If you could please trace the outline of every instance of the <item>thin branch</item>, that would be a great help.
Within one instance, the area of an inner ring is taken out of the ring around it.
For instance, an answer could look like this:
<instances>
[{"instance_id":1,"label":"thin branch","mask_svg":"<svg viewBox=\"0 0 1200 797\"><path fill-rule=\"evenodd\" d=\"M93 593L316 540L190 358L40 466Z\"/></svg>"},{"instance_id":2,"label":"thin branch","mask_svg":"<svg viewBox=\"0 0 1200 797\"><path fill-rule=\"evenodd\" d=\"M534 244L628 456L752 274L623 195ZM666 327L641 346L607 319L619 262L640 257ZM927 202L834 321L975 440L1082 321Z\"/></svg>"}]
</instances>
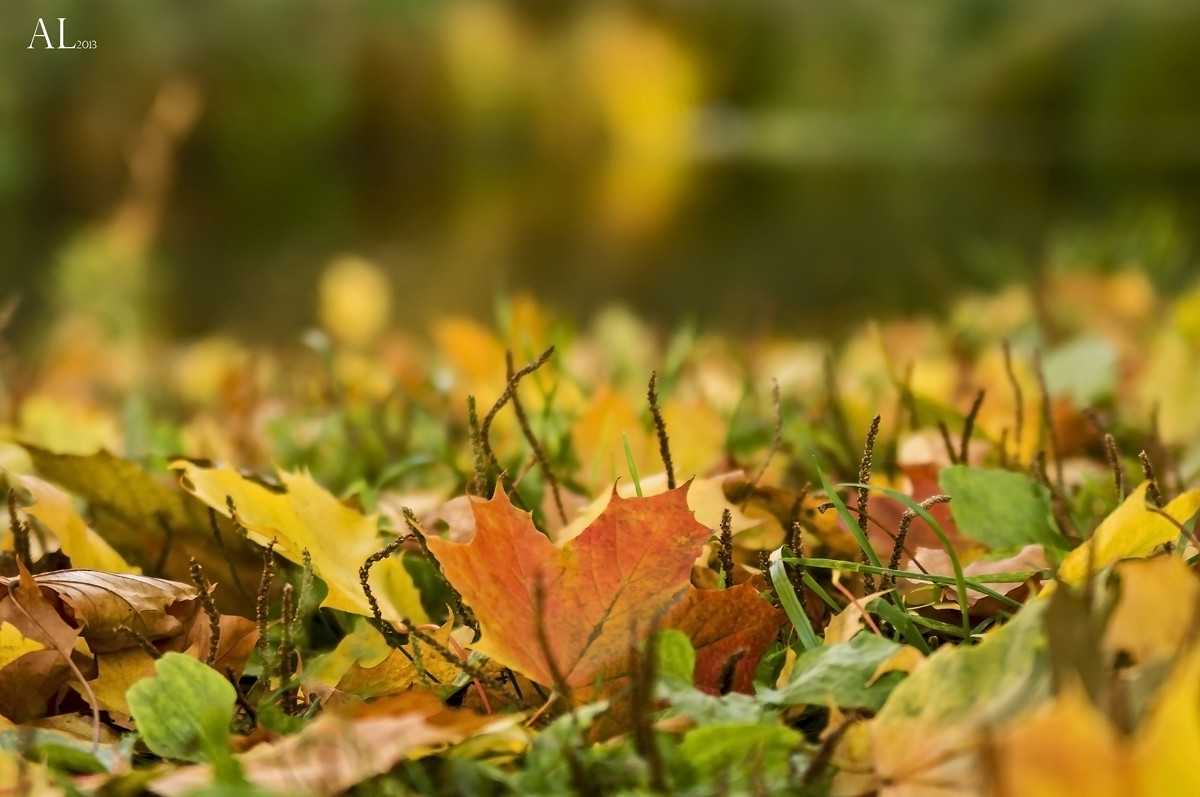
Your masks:
<instances>
[{"instance_id":1,"label":"thin branch","mask_svg":"<svg viewBox=\"0 0 1200 797\"><path fill-rule=\"evenodd\" d=\"M259 638L256 645L259 654L262 671L266 674L270 672L269 660L270 654L268 635L269 607L269 596L275 569L274 549L277 540L273 538L263 552L263 565L259 588L255 601L256 611L256 621L259 631Z\"/></svg>"},{"instance_id":2,"label":"thin branch","mask_svg":"<svg viewBox=\"0 0 1200 797\"><path fill-rule=\"evenodd\" d=\"M1106 458L1113 476L1117 499L1119 501L1123 500L1126 490L1124 478L1124 473L1115 439L1112 434L1105 432L1104 439Z\"/></svg>"},{"instance_id":3,"label":"thin branch","mask_svg":"<svg viewBox=\"0 0 1200 797\"><path fill-rule=\"evenodd\" d=\"M29 525L21 520L17 513L17 496L15 490L10 487L7 494L7 504L10 521L10 528L14 543L14 554L31 572L33 568Z\"/></svg>"},{"instance_id":4,"label":"thin branch","mask_svg":"<svg viewBox=\"0 0 1200 797\"><path fill-rule=\"evenodd\" d=\"M717 551L718 558L723 574L723 586L728 587L733 586L733 568L732 515L729 509L724 509L720 523L719 545Z\"/></svg>"},{"instance_id":5,"label":"thin branch","mask_svg":"<svg viewBox=\"0 0 1200 797\"><path fill-rule=\"evenodd\" d=\"M403 643L398 632L392 624L383 618L379 604L369 584L369 577L370 571L374 565L395 553L410 537L398 537L382 549L370 555L360 567L358 575L360 587L363 591L374 619L389 646L402 651L406 657L412 660L412 656L402 647Z\"/></svg>"},{"instance_id":6,"label":"thin branch","mask_svg":"<svg viewBox=\"0 0 1200 797\"><path fill-rule=\"evenodd\" d=\"M881 416L876 414L871 423L867 436L862 457L859 468L858 480L861 485L870 484L873 452L881 421ZM858 523L864 539L868 531L868 520L867 516L869 497L869 489L865 486L857 488ZM867 594L874 592L874 577L870 574L864 574L864 583ZM865 549L861 553L863 564L867 563L867 553Z\"/></svg>"},{"instance_id":7,"label":"thin branch","mask_svg":"<svg viewBox=\"0 0 1200 797\"><path fill-rule=\"evenodd\" d=\"M512 398L521 379L537 370L547 361L554 351L554 346L550 346L537 359L518 370L509 378L504 390L482 421L479 434L481 449L483 453L485 463L490 467L494 467L498 472L502 472L499 461L491 447L489 437L490 428L497 414Z\"/></svg>"},{"instance_id":8,"label":"thin branch","mask_svg":"<svg viewBox=\"0 0 1200 797\"><path fill-rule=\"evenodd\" d=\"M1142 471L1143 479L1148 482L1146 493L1147 499L1159 509L1166 505L1152 464L1146 451L1142 450L1138 456Z\"/></svg>"},{"instance_id":9,"label":"thin branch","mask_svg":"<svg viewBox=\"0 0 1200 797\"><path fill-rule=\"evenodd\" d=\"M658 441L660 454L667 476L668 489L673 490L676 486L675 476L665 421L660 407L656 388L657 382L657 371L652 371L648 386L647 399L655 428Z\"/></svg>"},{"instance_id":10,"label":"thin branch","mask_svg":"<svg viewBox=\"0 0 1200 797\"><path fill-rule=\"evenodd\" d=\"M956 449L952 441L949 429L943 419L938 419L937 426L939 431L949 459L952 464L957 464L958 461Z\"/></svg>"},{"instance_id":11,"label":"thin branch","mask_svg":"<svg viewBox=\"0 0 1200 797\"><path fill-rule=\"evenodd\" d=\"M543 448L533 432L526 413L519 399L518 392L514 389L510 398L521 429L529 444L547 482L551 488L554 501L561 521L565 525L568 521L561 495L560 485L554 473L547 456ZM506 356L507 379L511 382L515 375L512 351L508 350Z\"/></svg>"},{"instance_id":12,"label":"thin branch","mask_svg":"<svg viewBox=\"0 0 1200 797\"><path fill-rule=\"evenodd\" d=\"M225 544L219 525L216 510L209 506L208 512L211 530L219 552L229 568L234 585L238 591L245 599L249 600L253 597L242 580L238 570L233 561L230 553ZM241 527L236 508L232 497L227 495L226 500L227 507L236 526Z\"/></svg>"},{"instance_id":13,"label":"thin branch","mask_svg":"<svg viewBox=\"0 0 1200 797\"><path fill-rule=\"evenodd\" d=\"M202 608L209 620L210 626L210 635L209 648L205 661L205 665L212 666L216 659L221 635L220 622L220 617L212 598L210 585L205 578L201 566L193 556L190 560L190 576L199 593L199 600Z\"/></svg>"},{"instance_id":14,"label":"thin branch","mask_svg":"<svg viewBox=\"0 0 1200 797\"><path fill-rule=\"evenodd\" d=\"M966 418L965 418L961 442L960 452L958 461L963 464L968 464L968 448L970 439L973 432L975 423L985 395L985 390L981 389L978 393Z\"/></svg>"},{"instance_id":15,"label":"thin branch","mask_svg":"<svg viewBox=\"0 0 1200 797\"><path fill-rule=\"evenodd\" d=\"M117 632L128 638L146 653L150 657L156 660L162 656L162 654L147 637L127 625L122 625L117 627Z\"/></svg>"},{"instance_id":16,"label":"thin branch","mask_svg":"<svg viewBox=\"0 0 1200 797\"><path fill-rule=\"evenodd\" d=\"M483 449L476 399L474 395L467 395L468 415L468 434L472 457L473 468L472 477L468 484L468 493L474 495L483 495L486 490L487 472Z\"/></svg>"},{"instance_id":17,"label":"thin branch","mask_svg":"<svg viewBox=\"0 0 1200 797\"><path fill-rule=\"evenodd\" d=\"M1014 369L1010 343L1007 339L1002 343L1005 369L1014 396L1015 412L1014 441L1017 461L1020 461L1022 445L1024 418L1023 398L1021 388Z\"/></svg>"},{"instance_id":18,"label":"thin branch","mask_svg":"<svg viewBox=\"0 0 1200 797\"><path fill-rule=\"evenodd\" d=\"M1055 479L1054 483L1060 495L1065 495L1065 487L1061 447L1053 420L1051 399L1045 376L1040 349L1034 353L1034 366L1041 397L1041 404L1042 420L1053 458L1053 462L1055 469Z\"/></svg>"},{"instance_id":19,"label":"thin branch","mask_svg":"<svg viewBox=\"0 0 1200 797\"><path fill-rule=\"evenodd\" d=\"M916 512L910 508L906 508L902 514L895 539L892 553L888 567L892 570L898 570L902 554L906 552L904 546L910 525L917 516ZM922 509L927 511L937 504L946 503L952 499L949 495L939 494L925 499L919 504ZM896 578L894 575L886 578L893 590L896 586Z\"/></svg>"},{"instance_id":20,"label":"thin branch","mask_svg":"<svg viewBox=\"0 0 1200 797\"><path fill-rule=\"evenodd\" d=\"M464 603L461 593L446 577L439 562L432 554L427 545L424 532L411 508L402 506L402 511L405 521L410 533L408 537L416 539L424 557L452 596L454 601L454 609L463 625L470 627L478 636L479 630L478 624L473 614Z\"/></svg>"}]
</instances>

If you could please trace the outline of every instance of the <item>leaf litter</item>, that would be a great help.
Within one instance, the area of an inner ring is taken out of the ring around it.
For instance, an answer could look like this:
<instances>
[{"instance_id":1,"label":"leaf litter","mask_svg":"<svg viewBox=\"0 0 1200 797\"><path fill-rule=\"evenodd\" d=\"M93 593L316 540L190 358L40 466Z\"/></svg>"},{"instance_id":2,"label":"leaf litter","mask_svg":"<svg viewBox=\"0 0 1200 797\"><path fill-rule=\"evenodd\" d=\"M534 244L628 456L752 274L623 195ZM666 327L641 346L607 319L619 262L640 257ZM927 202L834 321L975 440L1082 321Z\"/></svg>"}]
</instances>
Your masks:
<instances>
[{"instance_id":1,"label":"leaf litter","mask_svg":"<svg viewBox=\"0 0 1200 797\"><path fill-rule=\"evenodd\" d=\"M528 297L514 297L500 334L467 319L444 318L429 345L377 330L370 342L332 343L321 363L263 350L271 377L238 395L271 395L269 410L184 401L181 384L165 383L153 410L191 446L135 456L54 451L42 425L20 423L1 438L10 520L0 543L0 776L43 791L54 777L82 792L333 794L364 788L423 794L941 794L1195 794L1200 728L1196 515L1200 507L1200 416L1162 375L1200 366L1196 289L1145 308L1154 325L1113 323L1104 306L1056 318L1055 346L1041 338L1033 305L1008 295L969 299L946 322L873 324L837 345L679 336L667 351L649 330L635 358L603 330L572 332ZM72 413L51 360L31 369L26 400ZM240 356L221 366L231 386L249 374ZM645 401L645 364L659 364Z\"/></svg>"}]
</instances>

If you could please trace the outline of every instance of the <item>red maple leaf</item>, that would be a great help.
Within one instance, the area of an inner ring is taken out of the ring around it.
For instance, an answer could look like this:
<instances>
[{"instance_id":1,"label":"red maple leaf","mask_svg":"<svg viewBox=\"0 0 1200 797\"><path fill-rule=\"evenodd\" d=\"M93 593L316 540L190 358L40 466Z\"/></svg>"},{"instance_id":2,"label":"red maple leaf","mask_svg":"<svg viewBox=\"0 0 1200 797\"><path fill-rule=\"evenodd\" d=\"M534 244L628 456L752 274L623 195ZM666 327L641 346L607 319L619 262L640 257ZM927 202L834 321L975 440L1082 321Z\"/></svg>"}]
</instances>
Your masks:
<instances>
[{"instance_id":1,"label":"red maple leaf","mask_svg":"<svg viewBox=\"0 0 1200 797\"><path fill-rule=\"evenodd\" d=\"M699 591L690 586L690 567L713 531L697 522L687 504L687 483L674 490L644 498L623 499L614 492L604 512L578 536L557 547L535 527L529 513L516 509L501 490L490 501L472 499L476 533L465 544L430 536L427 542L446 576L476 613L482 635L473 648L539 683L553 686L556 672L567 685L590 696L609 694L629 676L630 651L654 629L678 628L689 636L697 650L697 685L711 690L723 685L744 691L751 689L754 668L785 616L760 597L750 583L722 591Z\"/></svg>"}]
</instances>

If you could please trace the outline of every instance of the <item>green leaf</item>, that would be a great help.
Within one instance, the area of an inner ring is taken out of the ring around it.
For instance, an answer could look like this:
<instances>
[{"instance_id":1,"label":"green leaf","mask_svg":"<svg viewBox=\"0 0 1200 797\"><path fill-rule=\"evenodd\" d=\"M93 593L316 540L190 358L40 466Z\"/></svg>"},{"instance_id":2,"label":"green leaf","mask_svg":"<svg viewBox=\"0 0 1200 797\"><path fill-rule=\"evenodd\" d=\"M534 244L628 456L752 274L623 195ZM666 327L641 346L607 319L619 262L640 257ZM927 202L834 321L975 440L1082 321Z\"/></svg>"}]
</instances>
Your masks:
<instances>
[{"instance_id":1,"label":"green leaf","mask_svg":"<svg viewBox=\"0 0 1200 797\"><path fill-rule=\"evenodd\" d=\"M995 550L1016 550L1030 544L1037 544L1056 549L1065 549L1070 546L1054 526L1049 491L1023 473L955 465L940 470L939 481L941 489L953 498L950 504L955 522L965 535Z\"/></svg>"},{"instance_id":2,"label":"green leaf","mask_svg":"<svg viewBox=\"0 0 1200 797\"><path fill-rule=\"evenodd\" d=\"M1080 338L1067 343L1051 351L1045 356L1043 367L1048 392L1053 396L1068 395L1077 406L1088 406L1112 395L1117 383L1117 354L1112 342L1099 338Z\"/></svg>"},{"instance_id":3,"label":"green leaf","mask_svg":"<svg viewBox=\"0 0 1200 797\"><path fill-rule=\"evenodd\" d=\"M112 745L103 745L94 750L89 742L69 737L61 733L27 727L22 727L0 732L0 750L18 755L30 760L39 761L54 769L77 774L93 774L118 771L122 766L128 766L128 750L122 750Z\"/></svg>"},{"instance_id":4,"label":"green leaf","mask_svg":"<svg viewBox=\"0 0 1200 797\"><path fill-rule=\"evenodd\" d=\"M802 747L803 737L797 730L781 725L751 724L725 724L696 728L687 733L680 746L680 754L696 770L701 782L709 783L722 782L726 793L738 793L751 782L766 783L789 774L789 758Z\"/></svg>"},{"instance_id":5,"label":"green leaf","mask_svg":"<svg viewBox=\"0 0 1200 797\"><path fill-rule=\"evenodd\" d=\"M899 735L915 720L922 727L947 727L956 722L995 723L1008 718L1049 695L1050 684L1043 616L1047 601L1037 600L1030 603L1004 626L985 635L979 645L940 648L923 665L897 686L875 720L877 727L894 727Z\"/></svg>"},{"instance_id":6,"label":"green leaf","mask_svg":"<svg viewBox=\"0 0 1200 797\"><path fill-rule=\"evenodd\" d=\"M687 635L677 630L668 629L657 635L655 647L656 657L656 669L661 682L690 687L694 684L694 674L696 659L696 653Z\"/></svg>"},{"instance_id":7,"label":"green leaf","mask_svg":"<svg viewBox=\"0 0 1200 797\"><path fill-rule=\"evenodd\" d=\"M664 716L686 716L700 726L716 724L778 724L779 713L757 697L735 692L723 695L711 695L692 687L677 687L665 684L660 686L656 696L669 702L669 708L664 712Z\"/></svg>"},{"instance_id":8,"label":"green leaf","mask_svg":"<svg viewBox=\"0 0 1200 797\"><path fill-rule=\"evenodd\" d=\"M784 549L780 548L771 554L769 568L769 572L776 595L798 634L802 647L806 650L818 648L821 644L787 575L782 557Z\"/></svg>"},{"instance_id":9,"label":"green leaf","mask_svg":"<svg viewBox=\"0 0 1200 797\"><path fill-rule=\"evenodd\" d=\"M839 707L878 710L899 681L904 677L903 673L888 673L867 687L867 682L872 678L879 666L904 646L874 634L862 632L848 642L826 646L804 652L796 661L791 681L781 689L760 691L759 698L765 702L782 705L808 704L826 706L831 698Z\"/></svg>"},{"instance_id":10,"label":"green leaf","mask_svg":"<svg viewBox=\"0 0 1200 797\"><path fill-rule=\"evenodd\" d=\"M234 687L216 671L197 660L179 653L166 653L155 665L157 676L140 681L129 688L126 697L138 730L149 749L161 757L214 764L219 778L237 771L229 745L229 724L236 699Z\"/></svg>"}]
</instances>

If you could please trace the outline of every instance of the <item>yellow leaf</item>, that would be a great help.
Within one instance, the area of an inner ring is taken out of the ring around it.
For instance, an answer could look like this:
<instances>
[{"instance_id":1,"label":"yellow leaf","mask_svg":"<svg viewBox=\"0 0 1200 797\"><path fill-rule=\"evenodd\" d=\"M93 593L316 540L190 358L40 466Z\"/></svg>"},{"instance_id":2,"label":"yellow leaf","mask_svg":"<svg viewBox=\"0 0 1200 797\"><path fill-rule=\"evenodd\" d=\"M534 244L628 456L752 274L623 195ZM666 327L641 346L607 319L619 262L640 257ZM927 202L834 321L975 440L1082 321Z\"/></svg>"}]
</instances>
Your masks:
<instances>
[{"instance_id":1,"label":"yellow leaf","mask_svg":"<svg viewBox=\"0 0 1200 797\"><path fill-rule=\"evenodd\" d=\"M359 569L367 558L388 543L378 533L376 515L365 515L343 504L305 473L278 472L285 491L275 492L227 467L205 468L181 459L171 466L181 471L183 487L217 511L229 517L227 497L232 498L237 511L237 521L245 527L251 540L264 546L276 538L276 552L293 562L302 563L305 548L310 552L314 573L327 583L329 591L323 606L370 617L371 610L358 579ZM416 589L397 556L378 562L371 571L370 583L386 620L424 622L426 618Z\"/></svg>"},{"instance_id":2,"label":"yellow leaf","mask_svg":"<svg viewBox=\"0 0 1200 797\"><path fill-rule=\"evenodd\" d=\"M926 657L917 649L909 645L905 645L880 664L870 679L865 683L868 688L884 675L890 672L912 673L926 662Z\"/></svg>"},{"instance_id":3,"label":"yellow leaf","mask_svg":"<svg viewBox=\"0 0 1200 797\"><path fill-rule=\"evenodd\" d=\"M129 717L130 712L125 695L130 686L142 679L155 676L155 660L139 647L132 647L126 649L97 655L96 659L100 676L89 682L96 697L99 709L117 713ZM86 691L79 689L80 694L86 696Z\"/></svg>"},{"instance_id":4,"label":"yellow leaf","mask_svg":"<svg viewBox=\"0 0 1200 797\"><path fill-rule=\"evenodd\" d=\"M1127 794L1163 794L1158 791L1135 791L1131 789L1127 749L1108 720L1095 709L1077 684L1072 684L1049 705L1021 719L994 739L994 794L998 797L1054 797L1071 794L1088 795L1092 797L1120 797Z\"/></svg>"},{"instance_id":5,"label":"yellow leaf","mask_svg":"<svg viewBox=\"0 0 1200 797\"><path fill-rule=\"evenodd\" d=\"M391 288L386 273L373 263L361 258L347 255L333 259L320 278L318 314L322 325L338 343L356 348L365 346L377 338L387 325L390 312Z\"/></svg>"},{"instance_id":6,"label":"yellow leaf","mask_svg":"<svg viewBox=\"0 0 1200 797\"><path fill-rule=\"evenodd\" d=\"M1064 560L1058 571L1057 579L1068 584L1080 584L1086 579L1090 557L1095 572L1120 560L1147 557L1163 544L1173 541L1179 536L1179 529L1165 518L1146 507L1146 492L1148 483L1144 482L1135 489L1118 508L1105 518L1087 543L1073 550ZM1200 487L1182 494L1169 503L1162 511L1179 523L1184 523L1200 509Z\"/></svg>"},{"instance_id":7,"label":"yellow leaf","mask_svg":"<svg viewBox=\"0 0 1200 797\"><path fill-rule=\"evenodd\" d=\"M727 433L727 416L720 415L708 402L699 399L683 400L667 398L662 407L665 425L670 437L670 447L676 476L682 481L708 473L723 452ZM655 441L655 454L657 454L657 442Z\"/></svg>"},{"instance_id":8,"label":"yellow leaf","mask_svg":"<svg viewBox=\"0 0 1200 797\"><path fill-rule=\"evenodd\" d=\"M1200 583L1188 567L1176 557L1160 557L1153 559L1122 562L1115 568L1120 577L1120 596L1106 629L1104 640L1105 648L1115 653L1121 651L1129 653L1138 664L1146 664L1170 660L1190 635L1197 602L1200 598Z\"/></svg>"},{"instance_id":9,"label":"yellow leaf","mask_svg":"<svg viewBox=\"0 0 1200 797\"><path fill-rule=\"evenodd\" d=\"M17 482L32 494L37 503L23 510L44 525L59 541L62 551L69 557L74 568L120 573L141 573L140 569L130 565L98 534L88 526L75 510L69 495L37 477L9 474L9 478Z\"/></svg>"},{"instance_id":10,"label":"yellow leaf","mask_svg":"<svg viewBox=\"0 0 1200 797\"><path fill-rule=\"evenodd\" d=\"M356 664L361 667L372 667L378 665L391 653L391 649L380 632L363 621L341 639L335 649L321 656L313 662L308 676L311 680L330 687L334 687L350 668Z\"/></svg>"},{"instance_id":11,"label":"yellow leaf","mask_svg":"<svg viewBox=\"0 0 1200 797\"><path fill-rule=\"evenodd\" d=\"M413 660L398 650L390 650L388 656L377 664L365 665L361 661L353 663L337 683L337 689L364 698L371 698L399 693L421 683L421 677ZM437 652L418 640L416 644L420 646L424 671L442 684L449 684L459 675L461 668L445 659ZM455 646L450 641L453 620L449 620L434 632L433 636L441 645L443 649L453 651ZM409 654L414 654L410 647Z\"/></svg>"},{"instance_id":12,"label":"yellow leaf","mask_svg":"<svg viewBox=\"0 0 1200 797\"><path fill-rule=\"evenodd\" d=\"M46 649L44 645L37 641L27 638L13 625L4 621L0 626L0 670L28 653Z\"/></svg>"},{"instance_id":13,"label":"yellow leaf","mask_svg":"<svg viewBox=\"0 0 1200 797\"><path fill-rule=\"evenodd\" d=\"M1137 788L1123 793L1153 795L1157 797L1189 797L1200 793L1200 770L1196 766L1196 755L1200 747L1200 647L1193 647L1177 666L1159 693L1159 701L1143 722L1134 753L1136 765Z\"/></svg>"},{"instance_id":14,"label":"yellow leaf","mask_svg":"<svg viewBox=\"0 0 1200 797\"><path fill-rule=\"evenodd\" d=\"M492 397L498 396L506 384L505 350L503 344L491 330L469 319L452 317L439 320L434 324L432 332L439 354L455 375L455 384L452 392L456 399L465 399L467 394L475 394L480 403L480 416L486 412Z\"/></svg>"},{"instance_id":15,"label":"yellow leaf","mask_svg":"<svg viewBox=\"0 0 1200 797\"><path fill-rule=\"evenodd\" d=\"M642 476L646 475L651 453L657 459L657 446L652 444L649 433L643 425L631 400L625 395L615 392L606 386L601 386L592 396L587 406L573 424L571 434L573 445L582 467L578 478L590 493L598 493L601 488L619 478L626 480L630 478L622 435L626 435L633 458Z\"/></svg>"},{"instance_id":16,"label":"yellow leaf","mask_svg":"<svg viewBox=\"0 0 1200 797\"><path fill-rule=\"evenodd\" d=\"M723 484L727 479L742 472L737 471L692 480L687 492L687 504L700 524L712 529L719 528L723 512L727 508L731 514L731 528L734 534L753 528L758 524L757 519L748 516L724 496ZM613 491L608 490L590 504L582 508L571 522L551 537L557 545L574 538L601 516L612 499ZM644 497L658 495L667 491L667 481L665 473L658 473L640 480ZM636 489L631 479L622 479L616 485L616 494L623 498L630 498L636 495Z\"/></svg>"}]
</instances>

